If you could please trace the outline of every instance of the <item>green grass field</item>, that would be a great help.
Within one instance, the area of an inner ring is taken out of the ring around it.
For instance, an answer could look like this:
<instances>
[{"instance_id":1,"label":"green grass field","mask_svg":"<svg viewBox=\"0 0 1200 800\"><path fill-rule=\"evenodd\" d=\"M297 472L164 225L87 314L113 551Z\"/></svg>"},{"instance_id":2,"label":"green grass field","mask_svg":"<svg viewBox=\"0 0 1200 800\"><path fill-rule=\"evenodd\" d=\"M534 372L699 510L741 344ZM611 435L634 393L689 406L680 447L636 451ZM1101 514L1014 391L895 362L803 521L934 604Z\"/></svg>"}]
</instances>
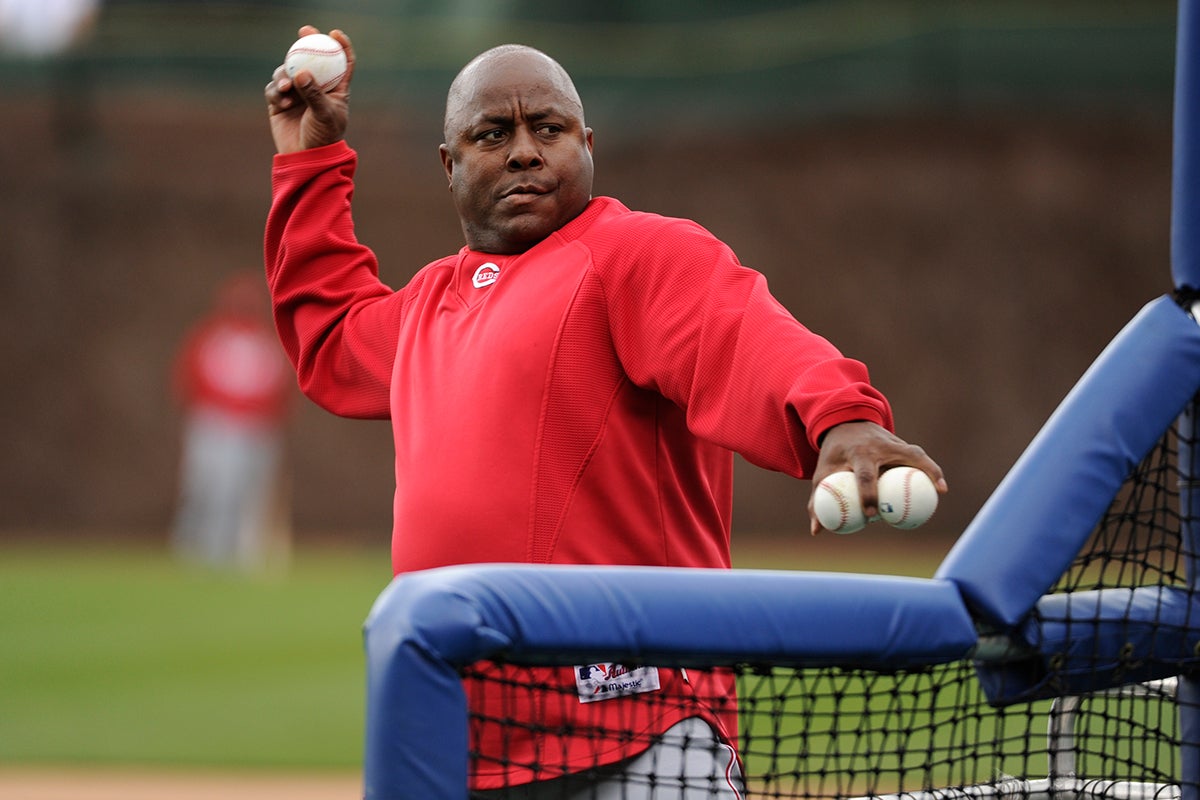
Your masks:
<instances>
[{"instance_id":1,"label":"green grass field","mask_svg":"<svg viewBox=\"0 0 1200 800\"><path fill-rule=\"evenodd\" d=\"M386 553L302 552L285 576L251 578L187 568L159 553L135 550L34 550L0 549L0 732L0 764L87 763L332 768L356 767L360 764L364 687L361 626L375 597L390 578Z\"/></svg>"},{"instance_id":2,"label":"green grass field","mask_svg":"<svg viewBox=\"0 0 1200 800\"><path fill-rule=\"evenodd\" d=\"M286 573L249 577L184 567L159 550L0 547L0 767L154 767L182 771L223 769L349 774L361 769L365 684L361 627L374 600L390 579L387 551L300 550ZM875 703L909 698L896 707L871 708L885 723L864 735L856 721L856 675L845 673L841 711L832 715L829 688L793 697L795 704L816 703L809 716L790 706L782 723L761 717L750 724L810 738L802 750L834 775L855 775L862 752L890 753L897 743L887 738L903 727L917 731L909 746L927 741L948 758L934 770L938 781L961 781L960 765L1016 762L1016 775L1045 776L1045 755L1024 755L1026 733L1034 730L1035 751L1044 747L1045 707L998 740L993 714L969 700L970 721L944 716L962 712L961 699L944 691L879 692ZM735 549L736 566L930 576L943 556L945 538L870 536L781 538L740 543ZM943 715L936 732L921 716ZM1101 716L1087 728L1110 724ZM928 681L919 673L903 680ZM858 784L840 793L861 793ZM1147 731L1160 725L1147 717Z\"/></svg>"},{"instance_id":3,"label":"green grass field","mask_svg":"<svg viewBox=\"0 0 1200 800\"><path fill-rule=\"evenodd\" d=\"M259 768L357 769L361 763L365 684L361 627L374 600L391 579L385 543L379 551L299 550L286 574L252 577L189 568L170 560L162 549L0 547L0 765L89 764ZM921 547L903 557L866 537L836 537L815 545L806 536L742 547L737 566L929 575L941 550Z\"/></svg>"}]
</instances>

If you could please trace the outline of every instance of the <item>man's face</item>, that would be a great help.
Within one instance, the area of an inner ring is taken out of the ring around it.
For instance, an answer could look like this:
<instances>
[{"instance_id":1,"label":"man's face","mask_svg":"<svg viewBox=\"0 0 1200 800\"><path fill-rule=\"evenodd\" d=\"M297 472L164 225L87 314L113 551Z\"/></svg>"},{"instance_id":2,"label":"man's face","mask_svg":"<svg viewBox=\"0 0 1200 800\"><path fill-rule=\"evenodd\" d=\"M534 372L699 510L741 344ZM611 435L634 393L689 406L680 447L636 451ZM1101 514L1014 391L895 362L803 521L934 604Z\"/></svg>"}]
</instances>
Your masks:
<instances>
[{"instance_id":1,"label":"man's face","mask_svg":"<svg viewBox=\"0 0 1200 800\"><path fill-rule=\"evenodd\" d=\"M497 254L521 253L532 247L581 213L591 198L593 172L591 130L584 125L582 108L568 78L550 61L534 53L507 53L477 66L462 83L462 91L452 95L447 107L446 141L439 150L469 248Z\"/></svg>"}]
</instances>

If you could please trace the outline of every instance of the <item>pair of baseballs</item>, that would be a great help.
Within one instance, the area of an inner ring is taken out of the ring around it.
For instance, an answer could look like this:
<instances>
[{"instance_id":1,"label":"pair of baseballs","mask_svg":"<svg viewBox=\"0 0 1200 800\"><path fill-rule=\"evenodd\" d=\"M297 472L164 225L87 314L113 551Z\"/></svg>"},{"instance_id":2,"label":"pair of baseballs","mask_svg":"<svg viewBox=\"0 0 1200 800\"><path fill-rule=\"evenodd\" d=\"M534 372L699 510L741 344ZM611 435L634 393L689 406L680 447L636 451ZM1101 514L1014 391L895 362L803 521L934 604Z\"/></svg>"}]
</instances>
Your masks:
<instances>
[{"instance_id":1,"label":"pair of baseballs","mask_svg":"<svg viewBox=\"0 0 1200 800\"><path fill-rule=\"evenodd\" d=\"M938 494L931 479L921 470L906 465L885 470L877 481L878 490L879 518L895 528L912 529L925 523L935 512L938 502ZM831 474L821 481L814 491L813 506L818 520L825 529L835 533L846 534L856 532L875 519L867 519L862 508L856 475L848 470Z\"/></svg>"},{"instance_id":2,"label":"pair of baseballs","mask_svg":"<svg viewBox=\"0 0 1200 800\"><path fill-rule=\"evenodd\" d=\"M348 64L345 52L341 44L326 34L316 33L301 37L288 50L283 64L289 78L293 78L301 70L308 70L322 90L328 92L337 86L345 74Z\"/></svg>"}]
</instances>

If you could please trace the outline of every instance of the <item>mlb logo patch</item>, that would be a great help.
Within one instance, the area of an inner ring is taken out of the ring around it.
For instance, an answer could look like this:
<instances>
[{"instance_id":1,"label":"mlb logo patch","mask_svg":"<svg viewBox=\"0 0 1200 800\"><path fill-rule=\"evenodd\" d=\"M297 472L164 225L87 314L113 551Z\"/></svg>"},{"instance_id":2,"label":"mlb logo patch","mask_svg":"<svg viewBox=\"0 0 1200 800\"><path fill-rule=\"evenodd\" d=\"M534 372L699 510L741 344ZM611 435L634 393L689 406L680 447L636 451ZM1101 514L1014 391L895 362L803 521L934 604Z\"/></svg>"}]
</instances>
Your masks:
<instances>
[{"instance_id":1,"label":"mlb logo patch","mask_svg":"<svg viewBox=\"0 0 1200 800\"><path fill-rule=\"evenodd\" d=\"M659 672L657 667L637 666L633 667L611 662L603 662L575 667L575 677L579 699L582 704L641 693L656 691L661 688Z\"/></svg>"}]
</instances>

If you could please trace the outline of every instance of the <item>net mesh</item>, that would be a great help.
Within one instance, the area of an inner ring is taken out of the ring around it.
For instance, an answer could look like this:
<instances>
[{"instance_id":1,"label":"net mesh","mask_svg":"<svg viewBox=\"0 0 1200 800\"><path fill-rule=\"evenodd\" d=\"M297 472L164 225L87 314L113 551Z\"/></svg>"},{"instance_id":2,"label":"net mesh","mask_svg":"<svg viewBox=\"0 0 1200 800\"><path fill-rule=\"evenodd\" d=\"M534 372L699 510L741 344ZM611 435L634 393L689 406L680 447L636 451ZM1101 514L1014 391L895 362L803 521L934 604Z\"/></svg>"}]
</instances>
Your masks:
<instances>
[{"instance_id":1,"label":"net mesh","mask_svg":"<svg viewBox=\"0 0 1200 800\"><path fill-rule=\"evenodd\" d=\"M665 724L690 714L721 721L724 710L736 702L736 720L725 727L739 754L743 796L767 798L849 798L900 794L929 799L1006 795L1032 797L1178 797L1181 783L1181 746L1174 675L1183 673L1196 653L1158 652L1154 635L1120 654L1130 666L1166 660L1170 677L1082 694L994 706L984 694L975 662L968 660L889 672L844 666L804 667L746 662L720 668L737 685L696 679L708 673L659 664L665 689L581 704L577 669L480 664L466 671L470 697L489 699L472 705L469 731L472 774L489 773L493 792L506 797L503 787L542 779L545 791L527 797L733 797L727 785L657 761L651 775L635 774L629 754L651 749ZM1180 451L1193 451L1197 444L1178 424L1165 434L1130 476L1051 595L1073 595L1105 589L1168 586L1186 591L1186 574L1196 554L1186 549L1181 531L1194 522L1185 513L1189 485L1180 474ZM721 753L709 740L694 743L718 761ZM1052 673L1059 664L1050 657L1047 669ZM626 784L613 792L613 780ZM1045 685L1057 685L1051 673Z\"/></svg>"}]
</instances>

